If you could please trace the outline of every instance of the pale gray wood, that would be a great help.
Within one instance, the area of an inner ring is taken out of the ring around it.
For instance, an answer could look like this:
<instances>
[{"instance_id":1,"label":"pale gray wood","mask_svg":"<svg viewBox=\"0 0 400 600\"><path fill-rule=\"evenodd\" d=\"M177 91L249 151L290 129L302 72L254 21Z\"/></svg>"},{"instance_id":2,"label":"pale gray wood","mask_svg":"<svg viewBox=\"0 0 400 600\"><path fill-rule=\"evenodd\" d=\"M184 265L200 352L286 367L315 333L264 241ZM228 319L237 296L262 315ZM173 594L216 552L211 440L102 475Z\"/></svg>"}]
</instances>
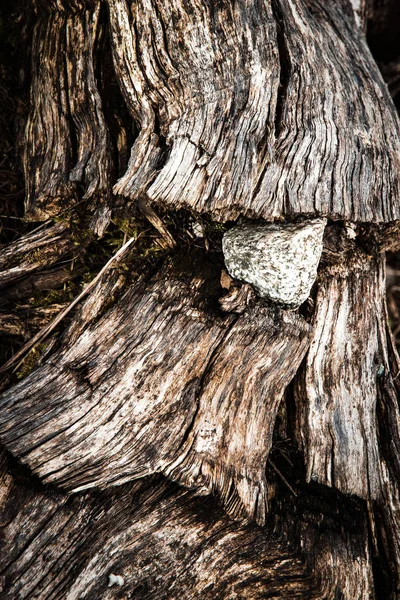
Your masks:
<instances>
[{"instance_id":1,"label":"pale gray wood","mask_svg":"<svg viewBox=\"0 0 400 600\"><path fill-rule=\"evenodd\" d=\"M382 351L386 342L382 333L385 322L384 308L385 292L385 279L383 256L377 260L359 252L345 265L333 265L320 275L314 319L313 337L305 364L304 374L300 385L299 400L301 409L299 430L306 457L307 479L334 486L345 493L358 495L365 498L376 498L381 495L383 486L379 457L376 407L378 396L378 379L386 374L389 368Z\"/></svg>"},{"instance_id":2,"label":"pale gray wood","mask_svg":"<svg viewBox=\"0 0 400 600\"><path fill-rule=\"evenodd\" d=\"M268 506L268 488L265 476L265 466L271 446L276 416L285 390L298 369L309 344L309 326L300 316L277 308L273 309L256 306L248 311L237 320L215 352L202 382L202 387L198 399L198 411L184 444L173 461L163 471L170 477L202 494L217 493L221 498L228 513L235 518L251 518L264 525Z\"/></svg>"}]
</instances>

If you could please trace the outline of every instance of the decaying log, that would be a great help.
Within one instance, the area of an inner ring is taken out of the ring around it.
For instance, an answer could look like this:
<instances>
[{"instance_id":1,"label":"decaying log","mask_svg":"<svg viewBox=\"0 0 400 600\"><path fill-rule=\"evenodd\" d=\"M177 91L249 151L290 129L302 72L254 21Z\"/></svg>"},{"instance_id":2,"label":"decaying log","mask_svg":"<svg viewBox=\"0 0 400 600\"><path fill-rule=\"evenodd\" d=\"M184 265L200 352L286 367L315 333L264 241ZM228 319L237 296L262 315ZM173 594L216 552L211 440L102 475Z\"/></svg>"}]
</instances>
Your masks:
<instances>
[{"instance_id":1,"label":"decaying log","mask_svg":"<svg viewBox=\"0 0 400 600\"><path fill-rule=\"evenodd\" d=\"M121 300L96 323L84 331L72 345L68 343L40 369L3 396L0 420L1 440L19 457L46 481L59 484L72 492L95 486L105 487L156 472L162 472L202 494L216 492L231 515L254 518L262 524L265 520L267 493L264 473L277 411L285 389L295 374L308 347L309 327L300 316L258 304L241 316L231 315L220 316L206 308L200 292L208 283L202 274L184 281L177 280L169 268L145 283L140 283L122 296Z\"/></svg>"},{"instance_id":2,"label":"decaying log","mask_svg":"<svg viewBox=\"0 0 400 600\"><path fill-rule=\"evenodd\" d=\"M326 497L317 490L296 500L292 494L285 496L285 485L274 503L274 514L279 516L262 529L254 525L243 527L229 519L210 498L197 498L183 489L154 477L96 494L81 494L69 499L59 491L44 488L21 475L15 478L15 468L7 468L7 461L2 461L1 531L0 578L4 600L27 599L66 600L128 597L133 593L138 600L241 598L260 600L267 597L308 599L337 598L344 600L370 600L375 597L371 575L371 559L365 515L355 503Z\"/></svg>"},{"instance_id":3,"label":"decaying log","mask_svg":"<svg viewBox=\"0 0 400 600\"><path fill-rule=\"evenodd\" d=\"M113 185L122 217L130 199L164 237L165 256L126 290L120 272L102 272L92 283L91 292L38 369L0 396L0 439L13 455L9 462L0 454L0 585L6 598L160 598L309 598L333 600L397 600L400 596L400 458L399 362L386 327L383 250L398 245L400 141L398 116L363 35L377 8L373 0L235 0L163 0L35 0L30 106L25 135L26 220L42 220L79 208L82 222L101 236L109 223ZM281 295L262 300L248 284L240 286L221 249L221 242L239 227L252 233L274 219L282 230L299 230L317 216L326 227L322 259L313 289L320 246L303 296L284 309ZM5 249L0 260L0 282L7 305L32 289L38 278L61 277L59 257L72 256L76 238L63 223L29 234ZM115 132L103 113L109 80L118 85L130 117L132 152L127 169L115 184L113 164L123 165L127 135ZM202 241L185 231L193 217L215 234ZM290 457L276 450L292 432L299 443ZM27 334L17 319L6 324L7 334Z\"/></svg>"}]
</instances>

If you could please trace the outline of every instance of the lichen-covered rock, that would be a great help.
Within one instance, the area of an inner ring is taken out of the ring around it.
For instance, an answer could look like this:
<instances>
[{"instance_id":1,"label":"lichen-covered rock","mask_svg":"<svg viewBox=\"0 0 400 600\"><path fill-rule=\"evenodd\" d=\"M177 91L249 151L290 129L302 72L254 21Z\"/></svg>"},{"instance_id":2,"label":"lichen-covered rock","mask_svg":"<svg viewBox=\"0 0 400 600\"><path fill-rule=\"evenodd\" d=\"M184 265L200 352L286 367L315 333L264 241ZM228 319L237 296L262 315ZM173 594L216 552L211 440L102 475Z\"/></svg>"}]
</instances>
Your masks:
<instances>
[{"instance_id":1,"label":"lichen-covered rock","mask_svg":"<svg viewBox=\"0 0 400 600\"><path fill-rule=\"evenodd\" d=\"M231 276L251 284L256 290L260 296L292 308L298 307L307 299L317 275L317 269L322 251L324 230L326 223L326 219L314 219L298 223L275 224L259 223L247 223L236 226L227 232L223 238L223 252L227 269Z\"/></svg>"}]
</instances>

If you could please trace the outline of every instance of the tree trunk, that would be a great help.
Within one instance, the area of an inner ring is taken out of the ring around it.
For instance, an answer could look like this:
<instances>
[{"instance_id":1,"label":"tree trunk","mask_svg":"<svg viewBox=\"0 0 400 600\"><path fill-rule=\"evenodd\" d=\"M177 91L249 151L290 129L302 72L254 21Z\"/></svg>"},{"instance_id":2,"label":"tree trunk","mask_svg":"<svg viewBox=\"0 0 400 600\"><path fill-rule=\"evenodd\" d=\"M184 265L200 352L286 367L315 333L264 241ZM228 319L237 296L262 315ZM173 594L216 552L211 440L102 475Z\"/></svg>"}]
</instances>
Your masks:
<instances>
[{"instance_id":1,"label":"tree trunk","mask_svg":"<svg viewBox=\"0 0 400 600\"><path fill-rule=\"evenodd\" d=\"M396 109L367 43L367 38L396 101L398 48L393 41L384 56L381 40L400 22L394 3L305 0L166 1L148 0L33 0L18 29L29 50L32 65L15 94L20 110L15 133L26 184L24 222L0 254L0 328L4 342L0 405L0 505L1 525L0 590L6 599L177 598L318 598L352 600L400 598L400 362L390 330L385 295L385 251L399 249L400 127ZM30 96L28 110L22 108L28 83Z\"/></svg>"}]
</instances>

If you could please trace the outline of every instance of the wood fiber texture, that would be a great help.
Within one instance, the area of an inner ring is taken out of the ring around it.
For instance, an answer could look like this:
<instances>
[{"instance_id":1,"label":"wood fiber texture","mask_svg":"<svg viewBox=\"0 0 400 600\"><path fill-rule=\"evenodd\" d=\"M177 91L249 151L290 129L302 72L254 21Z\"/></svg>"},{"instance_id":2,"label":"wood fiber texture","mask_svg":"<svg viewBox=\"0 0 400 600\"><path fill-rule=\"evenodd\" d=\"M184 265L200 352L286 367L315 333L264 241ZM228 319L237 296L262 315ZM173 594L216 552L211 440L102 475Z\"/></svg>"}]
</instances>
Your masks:
<instances>
[{"instance_id":1,"label":"wood fiber texture","mask_svg":"<svg viewBox=\"0 0 400 600\"><path fill-rule=\"evenodd\" d=\"M225 222L243 216L271 220L298 215L320 215L363 222L388 222L399 218L400 131L398 117L386 87L367 46L362 28L357 26L349 3L330 0L293 0L217 2L157 0L106 0L108 14L105 26L112 48L114 75L134 124L136 133L127 170L115 184L112 166L110 135L99 90L104 94L105 82L99 82L95 69L103 66L105 56L95 54L98 38L99 4L88 2L36 2L37 17L32 49L31 109L27 125L24 163L27 185L26 218L42 220L66 210L77 202L89 200L94 214L93 229L101 234L109 222L113 179L115 193L133 200L152 202L169 209L187 208ZM125 152L126 140L117 151Z\"/></svg>"},{"instance_id":2,"label":"wood fiber texture","mask_svg":"<svg viewBox=\"0 0 400 600\"><path fill-rule=\"evenodd\" d=\"M257 307L239 317L214 354L202 383L198 410L193 425L177 458L165 471L168 476L189 487L204 493L216 492L221 498L228 513L235 517L248 517L264 525L268 506L268 494L265 473L266 462L272 443L272 435L279 406L286 388L298 369L309 344L309 326L301 317L278 309L274 310Z\"/></svg>"},{"instance_id":3,"label":"wood fiber texture","mask_svg":"<svg viewBox=\"0 0 400 600\"><path fill-rule=\"evenodd\" d=\"M1 461L1 514L0 593L3 600L99 600L116 600L134 596L137 600L206 599L234 600L240 598L259 600L266 598L319 600L339 597L343 600L370 600L375 598L370 572L371 564L366 523L359 507L337 504L330 499L332 510L329 516L321 517L321 494L317 493L305 503L293 504L293 500L284 496L275 505L275 512L283 517L265 529L252 525L244 527L228 518L210 498L197 498L184 489L154 477L99 493L82 493L71 498L21 477L14 478L3 457ZM111 573L122 578L122 585L109 587ZM339 516L345 528L337 526ZM322 525L325 535L319 534Z\"/></svg>"},{"instance_id":4,"label":"wood fiber texture","mask_svg":"<svg viewBox=\"0 0 400 600\"><path fill-rule=\"evenodd\" d=\"M386 347L385 314L385 277L383 257L375 260L364 255L354 256L351 264L330 266L321 276L317 295L311 346L306 358L303 375L300 379L300 423L299 428L306 458L308 481L313 480L336 487L345 493L355 494L365 498L378 498L382 492L377 423L378 381L389 369L383 352Z\"/></svg>"},{"instance_id":5,"label":"wood fiber texture","mask_svg":"<svg viewBox=\"0 0 400 600\"><path fill-rule=\"evenodd\" d=\"M111 145L95 76L94 51L100 5L90 2L53 0L46 2L34 0L37 16L32 43L32 80L30 94L30 112L25 131L24 168L26 185L25 218L34 221L46 220L66 211L77 203L80 195L77 185L81 184L84 190L82 200L92 200L92 209L95 213L93 227L96 232L101 234L109 223L110 215L112 170Z\"/></svg>"},{"instance_id":6,"label":"wood fiber texture","mask_svg":"<svg viewBox=\"0 0 400 600\"><path fill-rule=\"evenodd\" d=\"M206 283L202 275L183 282L173 277L167 270L125 293L117 305L79 335L71 332L61 350L25 380L4 394L1 399L0 436L9 449L42 478L74 492L91 487L105 487L160 471L200 493L216 493L232 516L253 518L264 524L267 505L265 467L272 440L272 433L279 404L308 347L309 327L302 317L257 305L242 316L212 313L202 307L201 290Z\"/></svg>"},{"instance_id":7,"label":"wood fiber texture","mask_svg":"<svg viewBox=\"0 0 400 600\"><path fill-rule=\"evenodd\" d=\"M69 176L71 182L81 183L84 187L83 200L91 200L92 209L96 211L96 225L97 233L102 233L109 222L110 215L112 176L111 144L95 76L94 51L96 40L100 8L100 4L95 4L93 10L85 10L75 11L68 19L66 25L66 60L69 96L69 109L74 125L77 142L77 161Z\"/></svg>"},{"instance_id":8,"label":"wood fiber texture","mask_svg":"<svg viewBox=\"0 0 400 600\"><path fill-rule=\"evenodd\" d=\"M17 281L28 276L45 267L55 263L62 258L71 253L74 248L74 243L69 234L69 227L64 223L57 223L45 229L41 228L23 236L14 242L7 245L0 245L0 288L16 284Z\"/></svg>"},{"instance_id":9,"label":"wood fiber texture","mask_svg":"<svg viewBox=\"0 0 400 600\"><path fill-rule=\"evenodd\" d=\"M24 164L26 188L25 211L25 218L38 221L47 219L78 200L75 185L69 181L69 170L71 169L72 147L68 122L68 99L66 94L67 84L63 58L66 50L64 33L66 24L65 14L56 10L57 2L53 2L54 8L37 19L32 40L32 81L30 95L31 111L26 126L25 137Z\"/></svg>"},{"instance_id":10,"label":"wood fiber texture","mask_svg":"<svg viewBox=\"0 0 400 600\"><path fill-rule=\"evenodd\" d=\"M134 199L146 194L150 200L173 209L185 207L223 221L236 219L240 214L272 220L283 216L319 214L359 221L388 222L399 217L399 121L387 89L350 9L346 10L343 3L300 0L249 1L205 3L198 0L171 2L108 0L115 71L127 105L141 132L134 144L127 172L116 184L114 191Z\"/></svg>"},{"instance_id":11,"label":"wood fiber texture","mask_svg":"<svg viewBox=\"0 0 400 600\"><path fill-rule=\"evenodd\" d=\"M38 369L0 396L0 439L13 456L0 453L0 594L5 600L24 599L255 599L398 600L400 596L400 462L399 361L387 328L382 252L398 242L399 194L399 122L393 105L363 36L373 12L371 0L163 0L34 0L30 108L25 134L26 220L44 220L77 208L84 224L81 237L63 222L27 234L1 251L0 275L5 311L36 290L65 281L61 259L71 256L78 241L82 253L93 238L88 228L101 235L109 224L112 188L125 219L134 203L164 238L163 252L129 288L122 259L101 277L62 331L52 335ZM241 217L302 222L306 216L327 216L323 254L312 296L295 313L258 300L249 285L240 286L225 273L221 290L221 229L215 222ZM50 305L46 311L20 308L9 322L1 311L0 326L10 335L25 337L58 307ZM194 216L204 237L194 239L185 228ZM124 161L129 139L133 146L128 166ZM137 260L141 253L133 244L130 250ZM394 71L390 89L398 89ZM390 222L386 229L370 223Z\"/></svg>"}]
</instances>

